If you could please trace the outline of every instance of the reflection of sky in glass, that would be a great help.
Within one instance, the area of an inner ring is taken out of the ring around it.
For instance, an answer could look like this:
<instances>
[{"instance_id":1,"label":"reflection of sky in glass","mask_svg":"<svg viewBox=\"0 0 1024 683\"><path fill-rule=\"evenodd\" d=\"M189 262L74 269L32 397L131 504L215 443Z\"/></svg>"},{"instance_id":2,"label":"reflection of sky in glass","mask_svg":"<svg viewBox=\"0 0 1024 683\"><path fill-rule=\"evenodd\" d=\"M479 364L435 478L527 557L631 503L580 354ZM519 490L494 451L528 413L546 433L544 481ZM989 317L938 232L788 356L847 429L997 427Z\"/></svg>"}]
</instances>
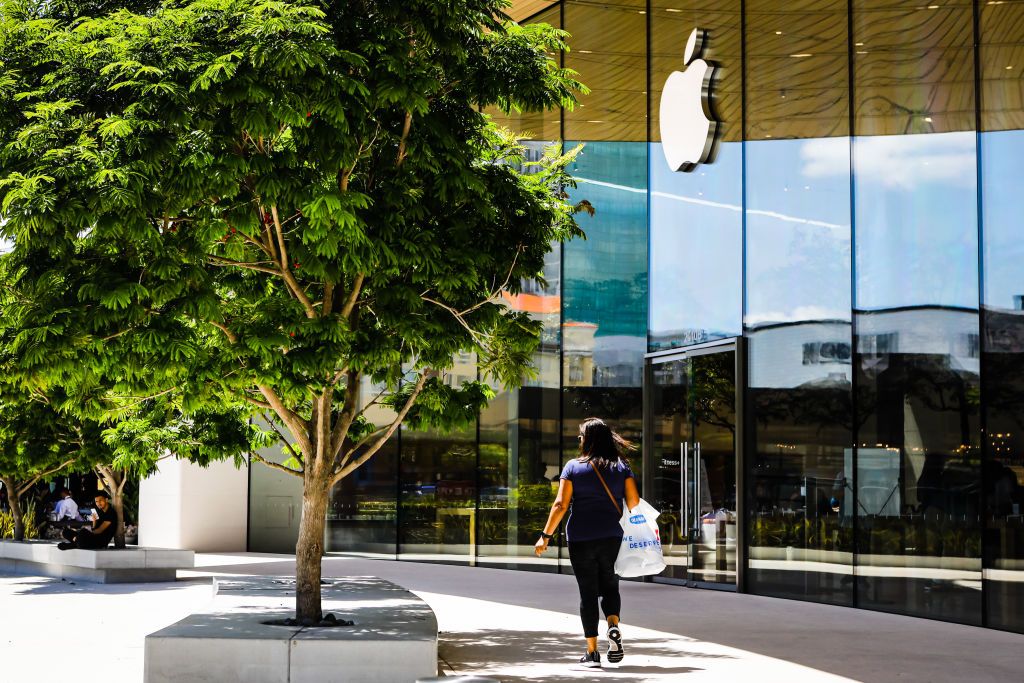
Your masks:
<instances>
[{"instance_id":1,"label":"reflection of sky in glass","mask_svg":"<svg viewBox=\"0 0 1024 683\"><path fill-rule=\"evenodd\" d=\"M1021 305L1015 298L1024 295L1024 195L1019 184L1024 175L1024 130L982 133L981 141L984 254L984 302L986 306L1005 309L1020 309Z\"/></svg>"},{"instance_id":2,"label":"reflection of sky in glass","mask_svg":"<svg viewBox=\"0 0 1024 683\"><path fill-rule=\"evenodd\" d=\"M652 143L650 154L651 187L650 330L651 350L740 334L742 310L742 253L741 244L742 224L741 147L739 143L722 143L715 163L701 166L691 173L672 172L666 164L660 143Z\"/></svg>"},{"instance_id":3,"label":"reflection of sky in glass","mask_svg":"<svg viewBox=\"0 0 1024 683\"><path fill-rule=\"evenodd\" d=\"M849 137L747 142L747 299L746 324L751 327L767 323L815 320L850 320L850 226ZM822 158L846 170L844 175L822 174Z\"/></svg>"},{"instance_id":4,"label":"reflection of sky in glass","mask_svg":"<svg viewBox=\"0 0 1024 683\"><path fill-rule=\"evenodd\" d=\"M917 305L978 307L976 163L974 131L938 134L855 138L854 151L856 226L857 309L870 310ZM848 168L824 156L821 162L821 177L848 173Z\"/></svg>"}]
</instances>

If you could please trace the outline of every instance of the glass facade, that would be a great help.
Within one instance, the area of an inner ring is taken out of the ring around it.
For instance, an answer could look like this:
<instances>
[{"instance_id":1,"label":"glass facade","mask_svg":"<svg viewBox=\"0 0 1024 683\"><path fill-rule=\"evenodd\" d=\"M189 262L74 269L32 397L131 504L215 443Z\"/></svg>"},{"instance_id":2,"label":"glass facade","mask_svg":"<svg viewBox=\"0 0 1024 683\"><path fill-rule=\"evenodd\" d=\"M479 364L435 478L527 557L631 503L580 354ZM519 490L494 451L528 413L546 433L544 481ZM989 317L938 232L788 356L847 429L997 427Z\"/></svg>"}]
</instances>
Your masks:
<instances>
[{"instance_id":1,"label":"glass facade","mask_svg":"<svg viewBox=\"0 0 1024 683\"><path fill-rule=\"evenodd\" d=\"M527 136L538 153L545 141L583 144L571 197L591 201L596 214L579 218L588 237L553 251L542 284L530 283L507 303L544 322L535 378L516 391L501 391L472 428L453 434L401 432L392 444L335 492L328 526L329 551L545 571L569 571L564 553L537 560L531 551L583 416L599 415L645 447L633 460L645 497L658 507L669 567L658 580L732 585L750 592L1024 631L1024 281L1024 197L1017 187L1024 171L1024 0L958 0L933 5L899 0L605 0L564 0L531 18L567 29L572 49L559 57L593 90L573 111L495 118ZM708 162L681 173L666 163L666 146L679 144L660 107L668 75L686 70L683 47L694 28L705 30L700 57L712 74L702 109L718 123ZM252 474L250 549L279 549L289 530L293 492L271 476ZM473 358L461 359L448 381L476 375Z\"/></svg>"},{"instance_id":2,"label":"glass facade","mask_svg":"<svg viewBox=\"0 0 1024 683\"><path fill-rule=\"evenodd\" d=\"M847 47L847 3L820 1L796 17L768 0L751 0L746 4L748 30L744 36L747 114L745 131L746 249L744 330L748 343L749 378L746 393L750 430L746 456L749 527L747 587L750 591L786 597L809 598L842 605L853 605L853 496L847 466L852 454L851 273L850 106Z\"/></svg>"}]
</instances>

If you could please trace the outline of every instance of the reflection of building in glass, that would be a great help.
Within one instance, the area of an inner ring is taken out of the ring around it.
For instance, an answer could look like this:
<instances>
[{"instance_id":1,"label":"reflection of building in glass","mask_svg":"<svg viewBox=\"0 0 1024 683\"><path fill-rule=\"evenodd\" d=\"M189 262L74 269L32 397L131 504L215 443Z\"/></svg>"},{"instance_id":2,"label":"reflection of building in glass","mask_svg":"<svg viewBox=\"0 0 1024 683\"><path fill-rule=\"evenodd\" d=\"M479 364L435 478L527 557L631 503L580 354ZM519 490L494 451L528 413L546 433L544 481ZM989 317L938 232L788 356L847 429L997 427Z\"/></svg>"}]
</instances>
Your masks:
<instances>
[{"instance_id":1,"label":"reflection of building in glass","mask_svg":"<svg viewBox=\"0 0 1024 683\"><path fill-rule=\"evenodd\" d=\"M560 25L573 36L564 61L592 90L573 111L492 116L502 124L542 140L583 141L570 197L591 202L596 214L579 218L588 237L554 250L540 282L527 283L505 303L543 323L534 376L515 392L502 389L474 426L456 434L401 432L381 455L337 487L327 541L328 550L561 572L565 560L534 560L531 551L563 462L575 453L577 421L592 414L607 418L646 449L632 458L647 500L658 501L670 567L663 578L737 584L740 590L1024 631L1024 287L1021 282L1024 155L1024 117L1019 58L1024 52L1024 3L977 1L947 4L746 0L679 0L667 11L643 0L513 2L518 17ZM671 172L660 139L660 94L670 72L681 70L684 40L696 26L709 31L705 58L718 64L712 103L720 138L716 160L686 173ZM285 549L293 532L295 483L252 471L250 549ZM711 346L736 339L737 376ZM468 356L446 378L456 384L477 374Z\"/></svg>"}]
</instances>

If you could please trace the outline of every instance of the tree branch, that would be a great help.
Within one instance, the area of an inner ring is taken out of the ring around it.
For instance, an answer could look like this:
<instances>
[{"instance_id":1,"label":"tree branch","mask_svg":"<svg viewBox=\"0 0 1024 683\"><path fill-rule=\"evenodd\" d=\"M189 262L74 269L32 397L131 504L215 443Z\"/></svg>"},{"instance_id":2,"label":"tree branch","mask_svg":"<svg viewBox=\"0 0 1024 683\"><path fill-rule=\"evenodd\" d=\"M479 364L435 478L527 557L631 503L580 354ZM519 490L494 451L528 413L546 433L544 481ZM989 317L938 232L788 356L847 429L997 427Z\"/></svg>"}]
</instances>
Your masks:
<instances>
[{"instance_id":1,"label":"tree branch","mask_svg":"<svg viewBox=\"0 0 1024 683\"><path fill-rule=\"evenodd\" d=\"M276 252L269 249L267 245L263 241L256 239L242 231L238 231L245 241L251 244L272 259L272 262L277 263L277 256Z\"/></svg>"},{"instance_id":2,"label":"tree branch","mask_svg":"<svg viewBox=\"0 0 1024 683\"><path fill-rule=\"evenodd\" d=\"M461 312L448 305L425 296L421 296L421 300L435 305L449 312L455 319L470 335L477 343L482 345L486 337L478 331L473 329L464 318Z\"/></svg>"},{"instance_id":3,"label":"tree branch","mask_svg":"<svg viewBox=\"0 0 1024 683\"><path fill-rule=\"evenodd\" d=\"M244 262L211 255L207 257L212 265L223 267L239 267L245 269L281 276L283 275L280 270L254 262Z\"/></svg>"},{"instance_id":4,"label":"tree branch","mask_svg":"<svg viewBox=\"0 0 1024 683\"><path fill-rule=\"evenodd\" d=\"M231 344L236 344L238 341L238 337L225 325L215 321L210 320L212 321L208 321L210 324L219 329L225 334Z\"/></svg>"},{"instance_id":5,"label":"tree branch","mask_svg":"<svg viewBox=\"0 0 1024 683\"><path fill-rule=\"evenodd\" d=\"M304 475L303 471L291 469L280 464L267 460L257 453L254 452L250 454L252 459L254 459L273 469L281 471L294 476L301 477Z\"/></svg>"},{"instance_id":6,"label":"tree branch","mask_svg":"<svg viewBox=\"0 0 1024 683\"><path fill-rule=\"evenodd\" d=\"M95 465L95 470L112 494L116 495L122 492L124 485L127 480L127 476L119 476L110 465L106 464Z\"/></svg>"},{"instance_id":7,"label":"tree branch","mask_svg":"<svg viewBox=\"0 0 1024 683\"><path fill-rule=\"evenodd\" d=\"M241 394L241 398L252 405L259 407L265 410L273 410L273 407L267 402L256 399L249 396L245 394Z\"/></svg>"},{"instance_id":8,"label":"tree branch","mask_svg":"<svg viewBox=\"0 0 1024 683\"><path fill-rule=\"evenodd\" d=\"M276 205L271 205L271 212L277 235L281 258L281 272L286 282L296 297L303 306L309 319L316 318L316 311L311 301L292 274L290 268L283 228Z\"/></svg>"},{"instance_id":9,"label":"tree branch","mask_svg":"<svg viewBox=\"0 0 1024 683\"><path fill-rule=\"evenodd\" d=\"M487 297L476 304L462 311L458 311L452 307L425 296L420 296L423 300L441 307L448 311L459 320L458 321L472 333L473 332L465 321L463 317L477 310L483 306L500 298L501 292L507 290L512 279L519 256L523 251L523 247L521 245L514 257L508 273L503 283L492 291Z\"/></svg>"},{"instance_id":10,"label":"tree branch","mask_svg":"<svg viewBox=\"0 0 1024 683\"><path fill-rule=\"evenodd\" d=\"M391 425L389 424L375 429L357 442L349 449L349 454L355 453L357 451L381 432L390 429ZM336 467L340 466L342 462L336 463ZM343 462L347 462L348 458L347 455Z\"/></svg>"},{"instance_id":11,"label":"tree branch","mask_svg":"<svg viewBox=\"0 0 1024 683\"><path fill-rule=\"evenodd\" d=\"M287 270L289 261L286 245L283 232L283 228L276 205L271 205L271 213L277 239L277 245L279 250L279 254L281 259L282 271Z\"/></svg>"},{"instance_id":12,"label":"tree branch","mask_svg":"<svg viewBox=\"0 0 1024 683\"><path fill-rule=\"evenodd\" d=\"M334 295L335 287L334 283L327 281L324 286L324 295L323 304L321 310L321 315L325 317L331 314L334 302Z\"/></svg>"},{"instance_id":13,"label":"tree branch","mask_svg":"<svg viewBox=\"0 0 1024 683\"><path fill-rule=\"evenodd\" d=\"M305 423L300 416L285 406L282 400L272 388L264 384L256 384L257 388L264 396L274 411L289 430L303 453L311 453L313 449Z\"/></svg>"},{"instance_id":14,"label":"tree branch","mask_svg":"<svg viewBox=\"0 0 1024 683\"><path fill-rule=\"evenodd\" d=\"M266 414L262 414L261 416L268 425L278 436L280 440L287 448L292 455L298 462L304 466L304 460L302 455L294 449L292 445L274 423Z\"/></svg>"},{"instance_id":15,"label":"tree branch","mask_svg":"<svg viewBox=\"0 0 1024 683\"><path fill-rule=\"evenodd\" d=\"M352 290L349 295L342 309L341 314L346 319L350 318L355 306L365 280L365 273L358 273L354 281Z\"/></svg>"},{"instance_id":16,"label":"tree branch","mask_svg":"<svg viewBox=\"0 0 1024 683\"><path fill-rule=\"evenodd\" d=\"M344 440L356 416L359 387L359 379L360 373L356 371L348 371L345 399L342 409L331 432L330 452L329 450L332 471L336 460L343 447Z\"/></svg>"},{"instance_id":17,"label":"tree branch","mask_svg":"<svg viewBox=\"0 0 1024 683\"><path fill-rule=\"evenodd\" d=\"M333 452L331 448L331 408L333 387L326 387L314 401L315 408L314 415L315 441L316 451L311 457L313 461L311 465L313 473L317 480L322 480L330 471L333 466Z\"/></svg>"},{"instance_id":18,"label":"tree branch","mask_svg":"<svg viewBox=\"0 0 1024 683\"><path fill-rule=\"evenodd\" d=\"M356 413L356 417L357 417L365 413L371 406L379 404L379 400L388 391L387 386L380 392L371 400L366 404Z\"/></svg>"},{"instance_id":19,"label":"tree branch","mask_svg":"<svg viewBox=\"0 0 1024 683\"><path fill-rule=\"evenodd\" d=\"M406 157L406 148L411 128L412 118L412 111L406 111L403 123L403 127L398 149L398 152L396 162L396 167L401 167Z\"/></svg>"},{"instance_id":20,"label":"tree branch","mask_svg":"<svg viewBox=\"0 0 1024 683\"><path fill-rule=\"evenodd\" d=\"M383 435L360 456L353 461L354 451L350 450L341 461L332 480L332 486L358 468L378 451L396 431L408 413L417 398L422 391L427 380L427 374L425 370L420 376L410 396L394 420Z\"/></svg>"},{"instance_id":21,"label":"tree branch","mask_svg":"<svg viewBox=\"0 0 1024 683\"><path fill-rule=\"evenodd\" d=\"M71 465L75 462L75 458L72 458L56 466L36 475L27 481L17 494L19 497L22 496L30 490L38 481Z\"/></svg>"},{"instance_id":22,"label":"tree branch","mask_svg":"<svg viewBox=\"0 0 1024 683\"><path fill-rule=\"evenodd\" d=\"M280 259L280 256L277 252L274 242L274 238L270 226L271 221L265 220L265 214L262 206L257 205L258 218L263 227L263 231L265 243L265 249L277 263Z\"/></svg>"}]
</instances>

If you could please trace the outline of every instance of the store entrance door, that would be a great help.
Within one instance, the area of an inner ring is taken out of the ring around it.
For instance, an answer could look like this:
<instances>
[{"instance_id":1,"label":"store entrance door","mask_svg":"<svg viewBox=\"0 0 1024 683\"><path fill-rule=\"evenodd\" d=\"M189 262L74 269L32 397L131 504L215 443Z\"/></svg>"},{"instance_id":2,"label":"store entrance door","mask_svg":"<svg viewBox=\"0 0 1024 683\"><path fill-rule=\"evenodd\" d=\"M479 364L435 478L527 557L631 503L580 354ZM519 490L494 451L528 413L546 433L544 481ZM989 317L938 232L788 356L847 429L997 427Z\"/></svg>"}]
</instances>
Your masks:
<instances>
[{"instance_id":1,"label":"store entrance door","mask_svg":"<svg viewBox=\"0 0 1024 683\"><path fill-rule=\"evenodd\" d=\"M656 580L735 588L737 584L738 550L738 422L737 418L738 372L736 343L731 343L696 349L651 359L648 369L647 438L645 496L662 514L658 520L668 569Z\"/></svg>"}]
</instances>

